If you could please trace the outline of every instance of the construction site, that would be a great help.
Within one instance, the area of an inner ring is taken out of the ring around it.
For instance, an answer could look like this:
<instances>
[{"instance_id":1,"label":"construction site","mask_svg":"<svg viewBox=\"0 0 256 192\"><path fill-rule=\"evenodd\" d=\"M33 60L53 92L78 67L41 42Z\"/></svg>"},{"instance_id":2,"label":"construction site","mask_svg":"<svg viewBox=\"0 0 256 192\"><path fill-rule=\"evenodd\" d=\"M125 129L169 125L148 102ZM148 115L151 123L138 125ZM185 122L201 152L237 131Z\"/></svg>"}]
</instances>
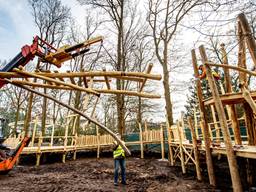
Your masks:
<instances>
[{"instance_id":1,"label":"construction site","mask_svg":"<svg viewBox=\"0 0 256 192\"><path fill-rule=\"evenodd\" d=\"M1 66L0 75L0 88L12 95L20 94L19 101L24 94L24 104L17 105L11 122L4 114L4 109L0 118L0 192L21 191L121 191L181 191L256 191L256 93L253 79L256 75L256 41L253 27L249 24L246 14L240 12L233 22L236 39L232 51L236 50L236 59L230 58L224 41L218 44L218 52L212 52L203 44L191 50L189 54L192 80L190 82L194 88L196 100L190 113L181 111L175 119L171 117L168 102L166 88L169 84L165 71L153 70L158 67L153 61L145 63L144 67L133 68L118 66L119 50L115 56L104 47L105 41L112 41L102 36L94 36L82 41L69 43L58 47L42 35L34 36L32 44L25 44L17 55ZM161 98L165 98L165 109L162 115L165 119L157 122L157 114L150 119L143 115L162 102ZM111 69L104 66L99 59L102 51L113 60L117 57L116 68ZM120 163L121 171L118 183L116 179L116 160ZM215 53L221 60L220 64L211 59ZM144 102L153 103L149 108L142 109ZM129 100L132 108L122 108ZM93 64L89 67L83 65L87 60ZM147 88L152 84L156 85L156 89ZM254 65L253 69L248 68L248 63ZM109 116L105 115L109 111L114 111ZM122 37L118 45L124 44ZM119 161L124 159L124 166ZM120 159L116 154L122 154ZM68 69L66 63L72 67ZM24 113L19 112L24 108ZM235 82L233 77L237 77Z\"/></svg>"}]
</instances>

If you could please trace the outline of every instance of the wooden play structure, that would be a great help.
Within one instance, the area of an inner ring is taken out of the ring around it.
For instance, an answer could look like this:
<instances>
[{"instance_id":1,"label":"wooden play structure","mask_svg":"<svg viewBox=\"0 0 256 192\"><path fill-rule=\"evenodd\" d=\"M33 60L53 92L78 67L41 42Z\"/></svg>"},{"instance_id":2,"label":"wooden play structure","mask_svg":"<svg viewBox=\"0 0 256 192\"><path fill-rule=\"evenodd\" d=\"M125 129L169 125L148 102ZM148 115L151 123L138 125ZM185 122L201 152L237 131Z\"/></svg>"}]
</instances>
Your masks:
<instances>
[{"instance_id":1,"label":"wooden play structure","mask_svg":"<svg viewBox=\"0 0 256 192\"><path fill-rule=\"evenodd\" d=\"M0 72L0 77L5 83L9 83L21 88L49 99L73 111L67 116L63 135L54 135L55 124L51 124L51 135L42 136L42 132L38 129L38 119L31 121L32 137L30 145L24 148L22 154L36 154L36 166L40 165L41 155L47 153L61 153L63 164L66 160L67 154L72 154L75 161L77 151L96 150L99 159L101 150L111 148L114 140L124 147L127 153L131 153L126 146L139 146L142 158L144 158L145 145L156 144L160 145L162 159L165 159L165 146L168 146L168 154L170 165L181 165L182 173L186 173L187 167L193 165L196 170L197 180L203 180L200 156L204 156L206 161L209 183L213 186L217 185L215 175L213 157L225 155L227 158L233 189L237 192L243 191L239 169L245 171L247 183L251 187L256 181L255 167L256 151L256 106L256 92L251 90L248 84L248 79L256 75L255 71L247 69L246 47L256 69L256 43L244 14L239 14L238 19L238 59L237 66L228 64L228 54L225 49L225 45L221 44L220 51L222 55L222 64L217 64L209 61L203 44L199 48L200 60L204 68L204 79L200 77L196 50L191 50L192 62L194 72L198 102L198 109L194 109L194 116L184 120L184 113L175 125L161 124L159 129L149 130L146 121L144 125L138 124L139 132L139 139L134 141L126 141L125 145L114 133L94 118L95 110L100 94L121 94L152 99L161 97L158 95L142 91L148 80L161 80L161 75L150 73L154 64L149 64L145 72L106 71L103 67L102 71L82 71L78 72L42 71L27 72L22 66L16 67L9 71ZM90 116L50 96L36 90L36 88L58 89L65 90L75 90L87 93L82 103L87 108L90 96L97 96L95 105ZM87 127L91 122L95 124L95 135L79 135L75 127L80 115L88 120ZM70 57L65 52L71 47L64 47L58 51L50 54L44 58L58 65ZM113 87L116 80L130 81L139 84L136 90L118 90ZM223 69L224 77L224 86L214 77L212 69L213 66ZM231 82L231 69L238 73L239 85L239 92L234 92ZM208 86L212 97L204 98L202 90L202 81L207 81ZM6 145L15 146L20 139L19 137L6 139ZM238 117L237 106L243 109L243 115ZM246 135L241 135L241 125L245 125ZM185 128L190 130L191 138L187 138ZM244 164L239 164L237 157L244 159ZM94 41L88 41L87 44L99 42L99 38ZM99 133L100 128L105 130L104 134ZM60 62L55 61L54 58L59 58ZM84 44L79 46L86 47Z\"/></svg>"},{"instance_id":2,"label":"wooden play structure","mask_svg":"<svg viewBox=\"0 0 256 192\"><path fill-rule=\"evenodd\" d=\"M209 181L211 185L216 186L216 181L214 169L213 154L222 154L227 156L233 188L234 191L243 191L242 187L240 174L241 170L245 171L247 176L247 185L252 187L256 180L255 173L256 145L255 113L256 115L255 91L249 90L248 83L249 76L256 76L255 72L247 69L246 64L246 47L247 47L255 67L256 65L256 43L252 36L252 33L244 14L238 15L238 44L239 48L238 55L238 66L229 65L228 60L228 56L223 43L221 46L222 60L223 64L216 64L208 60L205 49L203 45L199 47L200 54L202 63L206 69L206 75L212 97L208 98L203 97L201 85L201 80L196 79L196 87L198 99L199 113L199 119L196 110L194 117L194 124L191 117L187 119L188 125L191 131L193 144L183 143L183 140L175 141L172 137L169 141L170 164L174 165L176 160L181 161L182 173L186 173L186 166L190 159L195 166L198 180L202 180L202 176L200 166L199 155L203 150L205 152ZM218 82L214 79L211 68L213 65L224 69L225 88L225 92L218 90L217 86ZM233 92L231 84L230 70L238 71L240 92ZM198 63L195 50L191 50L195 78L199 76L198 67ZM238 117L236 108L238 105L243 108L243 116ZM242 137L240 127L241 124L245 124L246 130L246 135ZM182 130L179 128L181 123L177 122L176 128L180 137ZM237 162L237 157L241 157L245 159L243 164ZM214 122L209 122L210 118ZM210 111L211 117L208 116Z\"/></svg>"}]
</instances>

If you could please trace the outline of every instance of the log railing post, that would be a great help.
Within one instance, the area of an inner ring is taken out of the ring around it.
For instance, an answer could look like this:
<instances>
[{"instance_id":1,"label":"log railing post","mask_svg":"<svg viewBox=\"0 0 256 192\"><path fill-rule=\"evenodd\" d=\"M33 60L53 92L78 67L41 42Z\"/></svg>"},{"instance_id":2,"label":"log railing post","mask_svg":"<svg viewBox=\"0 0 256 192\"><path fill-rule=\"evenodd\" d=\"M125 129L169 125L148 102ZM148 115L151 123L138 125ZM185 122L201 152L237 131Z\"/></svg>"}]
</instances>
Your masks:
<instances>
[{"instance_id":1,"label":"log railing post","mask_svg":"<svg viewBox=\"0 0 256 192\"><path fill-rule=\"evenodd\" d=\"M194 127L192 123L192 121L190 117L189 116L188 121L189 127L191 131L192 136L193 148L194 152L195 164L197 176L197 178L200 182L202 180L202 176L200 167L199 152L197 145L197 140Z\"/></svg>"}]
</instances>

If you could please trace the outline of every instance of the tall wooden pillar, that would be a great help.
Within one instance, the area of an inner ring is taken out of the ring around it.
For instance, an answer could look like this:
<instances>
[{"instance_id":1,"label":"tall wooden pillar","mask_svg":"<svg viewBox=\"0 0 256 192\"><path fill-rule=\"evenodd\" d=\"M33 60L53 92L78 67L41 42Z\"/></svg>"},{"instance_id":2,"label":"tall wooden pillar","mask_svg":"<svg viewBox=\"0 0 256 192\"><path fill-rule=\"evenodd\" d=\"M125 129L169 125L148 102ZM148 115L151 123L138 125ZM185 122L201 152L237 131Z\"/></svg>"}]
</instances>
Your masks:
<instances>
[{"instance_id":1,"label":"tall wooden pillar","mask_svg":"<svg viewBox=\"0 0 256 192\"><path fill-rule=\"evenodd\" d=\"M240 133L239 123L237 117L236 109L234 104L230 104L232 105L228 105L229 110L230 114L230 118L232 127L234 134L235 144L241 145L242 143L242 141ZM230 69L224 68L224 75L226 90L227 93L231 93L233 92L232 89L231 80L229 70ZM221 50L220 48L222 55L222 59L223 65L228 65L228 59L224 44L221 44Z\"/></svg>"},{"instance_id":2,"label":"tall wooden pillar","mask_svg":"<svg viewBox=\"0 0 256 192\"><path fill-rule=\"evenodd\" d=\"M201 82L198 80L197 79L196 86L198 99L200 111L201 120L203 124L203 130L202 130L205 137L205 144L206 158L209 181L212 186L216 186L216 182L215 175L213 167L213 163L211 153L210 145L210 141L209 134L208 125L207 121L205 108L203 102L203 95L201 86ZM193 50L191 51L192 57L192 62L194 70L194 73L195 77L198 77L199 75L197 64L196 53L195 55L195 50Z\"/></svg>"},{"instance_id":3,"label":"tall wooden pillar","mask_svg":"<svg viewBox=\"0 0 256 192\"><path fill-rule=\"evenodd\" d=\"M227 120L225 115L224 108L220 99L220 98L215 81L212 74L211 70L209 66L205 64L208 60L205 51L204 46L201 45L199 48L202 60L203 63L206 68L206 74L210 88L211 90L215 105L218 115L224 139L226 150L228 161L231 177L233 189L234 192L241 192L243 191L237 165L236 157L234 153L232 144L228 128Z\"/></svg>"}]
</instances>

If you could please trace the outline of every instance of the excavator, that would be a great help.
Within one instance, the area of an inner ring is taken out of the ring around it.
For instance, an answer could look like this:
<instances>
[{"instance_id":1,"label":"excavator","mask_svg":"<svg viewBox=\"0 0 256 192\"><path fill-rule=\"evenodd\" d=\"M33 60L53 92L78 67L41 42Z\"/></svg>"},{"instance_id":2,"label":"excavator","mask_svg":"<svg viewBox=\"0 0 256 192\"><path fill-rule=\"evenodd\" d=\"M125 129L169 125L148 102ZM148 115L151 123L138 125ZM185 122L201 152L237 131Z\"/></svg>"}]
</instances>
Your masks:
<instances>
[{"instance_id":1,"label":"excavator","mask_svg":"<svg viewBox=\"0 0 256 192\"><path fill-rule=\"evenodd\" d=\"M7 147L3 145L0 145L0 150L5 152L6 158L0 162L0 174L6 174L12 169L16 162L24 147L28 146L29 143L31 138L27 136L23 138L23 139L19 144L13 151L11 150Z\"/></svg>"},{"instance_id":2,"label":"excavator","mask_svg":"<svg viewBox=\"0 0 256 192\"><path fill-rule=\"evenodd\" d=\"M45 41L38 36L35 36L31 45L24 45L19 53L8 63L0 68L0 72L11 72L15 68L20 66L24 66L32 60L37 56L42 62L46 62L54 65L60 69L62 63L76 57L89 51L89 47L93 44L98 42L102 42L103 38L101 36L87 40L81 43L74 45L67 45L63 46L58 49L54 47L50 44ZM30 141L30 136L25 136L19 144L13 151L6 147L1 144L4 140L0 141L0 145L0 149L3 154L3 151L6 157L1 161L0 159L0 174L6 174L12 169L16 162L24 147L28 146ZM4 81L4 79L0 79L0 88L2 88L7 82Z\"/></svg>"}]
</instances>

